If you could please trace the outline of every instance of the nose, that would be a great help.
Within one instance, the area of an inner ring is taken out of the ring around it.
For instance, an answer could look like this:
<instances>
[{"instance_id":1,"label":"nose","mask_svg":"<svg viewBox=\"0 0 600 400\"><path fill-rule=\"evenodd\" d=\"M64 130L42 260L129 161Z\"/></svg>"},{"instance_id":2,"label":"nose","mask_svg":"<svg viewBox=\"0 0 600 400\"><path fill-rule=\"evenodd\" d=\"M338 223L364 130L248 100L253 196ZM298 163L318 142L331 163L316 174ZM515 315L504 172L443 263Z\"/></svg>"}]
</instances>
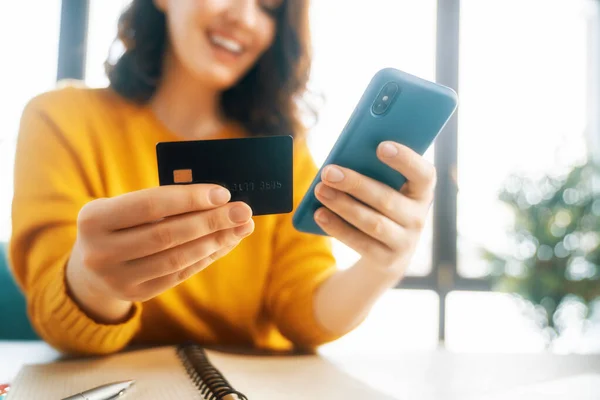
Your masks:
<instances>
[{"instance_id":1,"label":"nose","mask_svg":"<svg viewBox=\"0 0 600 400\"><path fill-rule=\"evenodd\" d=\"M258 6L256 0L234 0L231 2L231 6L228 11L228 18L233 22L235 22L244 27L249 29L254 28L257 22Z\"/></svg>"}]
</instances>

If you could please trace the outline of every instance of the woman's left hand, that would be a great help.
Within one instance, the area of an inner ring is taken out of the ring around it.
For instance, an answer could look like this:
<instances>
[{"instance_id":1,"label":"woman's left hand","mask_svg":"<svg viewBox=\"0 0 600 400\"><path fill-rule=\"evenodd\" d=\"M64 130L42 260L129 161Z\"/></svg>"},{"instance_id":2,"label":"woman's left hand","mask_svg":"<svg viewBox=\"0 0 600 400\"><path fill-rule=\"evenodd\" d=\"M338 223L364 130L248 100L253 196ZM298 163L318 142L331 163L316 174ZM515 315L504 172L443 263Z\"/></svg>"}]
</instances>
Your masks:
<instances>
[{"instance_id":1,"label":"woman's left hand","mask_svg":"<svg viewBox=\"0 0 600 400\"><path fill-rule=\"evenodd\" d=\"M400 190L395 189L349 169L338 166L330 165L324 168L321 179L315 190L317 198L324 206L315 212L315 219L322 230L358 252L367 263L397 271L399 275L403 274L414 253L432 203L436 179L436 168L420 155L409 148L394 142L385 142L378 145L377 154L380 160L406 177L407 181Z\"/></svg>"}]
</instances>

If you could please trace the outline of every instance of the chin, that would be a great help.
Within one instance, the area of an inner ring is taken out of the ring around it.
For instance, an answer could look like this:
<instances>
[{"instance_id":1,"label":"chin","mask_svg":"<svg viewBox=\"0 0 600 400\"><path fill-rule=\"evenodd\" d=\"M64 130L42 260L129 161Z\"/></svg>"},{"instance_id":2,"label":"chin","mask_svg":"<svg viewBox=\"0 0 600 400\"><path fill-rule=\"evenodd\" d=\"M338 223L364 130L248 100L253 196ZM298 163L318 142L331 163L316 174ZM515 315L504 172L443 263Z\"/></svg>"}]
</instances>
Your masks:
<instances>
[{"instance_id":1,"label":"chin","mask_svg":"<svg viewBox=\"0 0 600 400\"><path fill-rule=\"evenodd\" d=\"M223 91L233 87L242 78L242 74L229 68L226 68L218 66L213 66L212 68L206 69L207 68L197 69L195 74L199 81L208 86Z\"/></svg>"}]
</instances>

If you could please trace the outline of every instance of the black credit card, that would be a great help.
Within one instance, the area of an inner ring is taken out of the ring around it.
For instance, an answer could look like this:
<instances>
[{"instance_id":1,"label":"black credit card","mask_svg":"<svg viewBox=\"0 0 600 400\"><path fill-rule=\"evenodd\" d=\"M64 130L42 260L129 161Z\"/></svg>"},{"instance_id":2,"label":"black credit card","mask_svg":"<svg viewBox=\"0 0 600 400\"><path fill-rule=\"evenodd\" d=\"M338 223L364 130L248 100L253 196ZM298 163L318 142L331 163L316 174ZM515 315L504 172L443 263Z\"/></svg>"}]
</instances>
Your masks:
<instances>
[{"instance_id":1,"label":"black credit card","mask_svg":"<svg viewBox=\"0 0 600 400\"><path fill-rule=\"evenodd\" d=\"M157 161L160 185L209 183L221 185L231 191L231 201L242 201L248 204L253 211L253 215L261 215L287 213L293 210L293 138L289 136L264 137L163 142L156 144Z\"/></svg>"}]
</instances>

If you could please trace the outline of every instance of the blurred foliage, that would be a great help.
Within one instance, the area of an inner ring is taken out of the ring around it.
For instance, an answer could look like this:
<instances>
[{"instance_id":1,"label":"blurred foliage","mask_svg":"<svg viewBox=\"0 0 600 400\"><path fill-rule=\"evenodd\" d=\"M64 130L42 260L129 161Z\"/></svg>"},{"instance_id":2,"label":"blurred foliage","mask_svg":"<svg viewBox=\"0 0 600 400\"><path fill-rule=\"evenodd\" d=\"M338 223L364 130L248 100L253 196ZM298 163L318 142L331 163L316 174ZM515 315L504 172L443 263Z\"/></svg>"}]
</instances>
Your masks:
<instances>
[{"instance_id":1,"label":"blurred foliage","mask_svg":"<svg viewBox=\"0 0 600 400\"><path fill-rule=\"evenodd\" d=\"M514 293L531 302L538 311L536 319L541 322L541 328L551 329L558 335L562 327L557 322L557 316L561 303L574 298L585 305L584 319L589 318L592 303L600 296L600 166L591 161L571 169L561 176L548 175L538 179L517 175L510 176L501 189L499 199L514 212L514 224L509 232L510 254L500 254L484 249L484 258L490 263L491 269L489 278L495 290Z\"/></svg>"}]
</instances>

